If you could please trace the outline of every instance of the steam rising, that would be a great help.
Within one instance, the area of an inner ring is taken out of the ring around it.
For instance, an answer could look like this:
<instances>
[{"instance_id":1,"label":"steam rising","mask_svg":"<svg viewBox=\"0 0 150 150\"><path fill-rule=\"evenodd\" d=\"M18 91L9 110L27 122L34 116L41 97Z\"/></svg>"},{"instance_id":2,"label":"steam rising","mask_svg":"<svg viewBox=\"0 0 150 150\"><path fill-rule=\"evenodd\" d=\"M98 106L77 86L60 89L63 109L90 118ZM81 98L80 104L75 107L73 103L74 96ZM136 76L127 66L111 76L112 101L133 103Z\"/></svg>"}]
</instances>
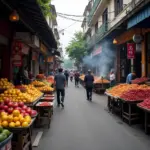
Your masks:
<instances>
[{"instance_id":1,"label":"steam rising","mask_svg":"<svg viewBox=\"0 0 150 150\"><path fill-rule=\"evenodd\" d=\"M97 73L96 75L103 77L107 77L108 73L115 67L114 64L116 56L116 52L114 47L114 45L107 41L105 41L100 45L96 45L95 48L100 46L102 47L102 51L100 55L101 56L97 56L91 57L93 56L87 56L83 58L83 63L89 67L90 68L97 67Z\"/></svg>"}]
</instances>

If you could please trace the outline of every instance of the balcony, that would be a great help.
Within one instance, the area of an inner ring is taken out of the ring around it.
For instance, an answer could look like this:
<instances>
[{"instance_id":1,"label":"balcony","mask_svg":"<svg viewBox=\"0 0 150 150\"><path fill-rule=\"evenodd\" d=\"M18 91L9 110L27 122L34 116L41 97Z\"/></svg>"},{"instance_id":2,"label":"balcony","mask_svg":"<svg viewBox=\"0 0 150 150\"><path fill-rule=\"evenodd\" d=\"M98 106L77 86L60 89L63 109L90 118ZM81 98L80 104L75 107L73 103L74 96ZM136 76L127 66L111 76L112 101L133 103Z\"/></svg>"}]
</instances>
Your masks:
<instances>
[{"instance_id":1,"label":"balcony","mask_svg":"<svg viewBox=\"0 0 150 150\"><path fill-rule=\"evenodd\" d=\"M102 24L99 28L96 34L91 37L91 39L87 40L86 44L87 42L87 49L91 49L92 48L100 41L102 37L108 30L108 24L106 23L104 24Z\"/></svg>"},{"instance_id":2,"label":"balcony","mask_svg":"<svg viewBox=\"0 0 150 150\"><path fill-rule=\"evenodd\" d=\"M95 0L95 1L91 10L88 17L88 24L89 24L97 8L99 3L100 3L101 0Z\"/></svg>"}]
</instances>

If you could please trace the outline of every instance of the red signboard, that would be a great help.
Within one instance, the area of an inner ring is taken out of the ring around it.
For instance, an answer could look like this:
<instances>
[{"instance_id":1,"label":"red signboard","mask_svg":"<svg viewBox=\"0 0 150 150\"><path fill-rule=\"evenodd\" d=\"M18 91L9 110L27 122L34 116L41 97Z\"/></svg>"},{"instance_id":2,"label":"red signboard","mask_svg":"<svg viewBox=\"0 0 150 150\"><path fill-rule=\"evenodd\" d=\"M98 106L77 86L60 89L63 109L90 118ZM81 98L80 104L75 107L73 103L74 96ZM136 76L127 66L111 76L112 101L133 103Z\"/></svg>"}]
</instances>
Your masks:
<instances>
[{"instance_id":1,"label":"red signboard","mask_svg":"<svg viewBox=\"0 0 150 150\"><path fill-rule=\"evenodd\" d=\"M13 43L13 47L11 48L13 48L12 53L12 64L15 66L22 66L22 43L18 41L16 41Z\"/></svg>"},{"instance_id":2,"label":"red signboard","mask_svg":"<svg viewBox=\"0 0 150 150\"><path fill-rule=\"evenodd\" d=\"M127 46L127 55L128 59L134 59L135 57L135 50L136 46L135 48L135 43L128 43Z\"/></svg>"},{"instance_id":3,"label":"red signboard","mask_svg":"<svg viewBox=\"0 0 150 150\"><path fill-rule=\"evenodd\" d=\"M99 48L95 50L92 54L94 56L99 55L102 51L102 47L100 46Z\"/></svg>"}]
</instances>

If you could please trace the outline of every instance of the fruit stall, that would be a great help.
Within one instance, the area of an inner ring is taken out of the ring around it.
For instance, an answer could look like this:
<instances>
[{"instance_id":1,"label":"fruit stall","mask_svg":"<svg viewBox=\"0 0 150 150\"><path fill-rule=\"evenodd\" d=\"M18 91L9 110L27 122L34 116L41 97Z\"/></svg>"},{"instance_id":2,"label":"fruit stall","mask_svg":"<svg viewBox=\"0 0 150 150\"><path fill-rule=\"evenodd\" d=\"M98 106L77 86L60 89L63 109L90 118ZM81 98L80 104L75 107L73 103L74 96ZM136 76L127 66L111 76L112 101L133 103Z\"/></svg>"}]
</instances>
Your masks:
<instances>
[{"instance_id":1,"label":"fruit stall","mask_svg":"<svg viewBox=\"0 0 150 150\"><path fill-rule=\"evenodd\" d=\"M109 88L110 84L110 82L106 79L105 79L102 77L96 77L95 75L94 80L94 91L97 93L104 93L107 88Z\"/></svg>"},{"instance_id":2,"label":"fruit stall","mask_svg":"<svg viewBox=\"0 0 150 150\"><path fill-rule=\"evenodd\" d=\"M32 129L34 122L36 122L40 121L42 117L47 117L46 120L48 120L48 127L50 127L51 118L53 113L53 105L54 95L51 94L54 90L51 86L50 82L44 80L40 81L36 80L31 83L32 84L27 85L23 85L15 86L6 79L0 79L0 90L1 88L0 97L0 148L7 149L21 150L26 149L32 149L31 137ZM45 94L43 93L49 93L47 94L43 95Z\"/></svg>"},{"instance_id":3,"label":"fruit stall","mask_svg":"<svg viewBox=\"0 0 150 150\"><path fill-rule=\"evenodd\" d=\"M108 96L108 110L112 112L117 114L119 111L119 116L124 120L122 121L126 121L131 125L134 123L140 123L144 124L146 134L150 125L150 118L146 117L149 115L150 105L150 98L149 100L150 94L150 87L146 85L132 84L120 84L106 91L106 95ZM143 121L143 118L145 118L145 121ZM141 112L143 111L144 113Z\"/></svg>"}]
</instances>

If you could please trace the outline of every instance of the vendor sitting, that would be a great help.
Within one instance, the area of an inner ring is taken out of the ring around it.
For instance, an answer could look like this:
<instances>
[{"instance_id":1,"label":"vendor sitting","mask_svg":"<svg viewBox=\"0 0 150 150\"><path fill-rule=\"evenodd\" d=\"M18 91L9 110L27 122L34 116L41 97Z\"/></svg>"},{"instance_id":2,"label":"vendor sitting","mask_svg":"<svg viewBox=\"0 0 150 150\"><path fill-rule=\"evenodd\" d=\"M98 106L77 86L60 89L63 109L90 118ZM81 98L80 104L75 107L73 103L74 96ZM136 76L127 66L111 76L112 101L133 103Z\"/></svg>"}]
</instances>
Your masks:
<instances>
[{"instance_id":1,"label":"vendor sitting","mask_svg":"<svg viewBox=\"0 0 150 150\"><path fill-rule=\"evenodd\" d=\"M134 72L133 72L129 74L128 75L126 79L126 83L129 84L133 83L132 82L132 79L133 81L136 77L136 73Z\"/></svg>"}]
</instances>

